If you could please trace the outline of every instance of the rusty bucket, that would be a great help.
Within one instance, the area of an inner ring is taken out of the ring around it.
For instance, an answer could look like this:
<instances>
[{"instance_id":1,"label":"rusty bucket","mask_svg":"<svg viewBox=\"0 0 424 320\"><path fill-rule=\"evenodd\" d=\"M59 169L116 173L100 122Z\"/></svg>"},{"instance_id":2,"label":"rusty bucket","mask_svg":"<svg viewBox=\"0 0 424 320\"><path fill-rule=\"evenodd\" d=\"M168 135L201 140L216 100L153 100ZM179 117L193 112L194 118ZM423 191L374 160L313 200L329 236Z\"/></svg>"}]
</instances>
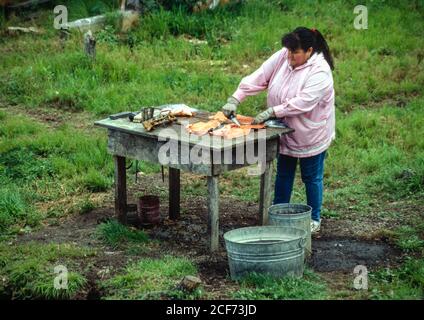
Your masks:
<instances>
[{"instance_id":1,"label":"rusty bucket","mask_svg":"<svg viewBox=\"0 0 424 320\"><path fill-rule=\"evenodd\" d=\"M147 195L139 197L138 206L138 212L139 218L142 224L156 224L160 223L159 197L157 196L150 195Z\"/></svg>"}]
</instances>

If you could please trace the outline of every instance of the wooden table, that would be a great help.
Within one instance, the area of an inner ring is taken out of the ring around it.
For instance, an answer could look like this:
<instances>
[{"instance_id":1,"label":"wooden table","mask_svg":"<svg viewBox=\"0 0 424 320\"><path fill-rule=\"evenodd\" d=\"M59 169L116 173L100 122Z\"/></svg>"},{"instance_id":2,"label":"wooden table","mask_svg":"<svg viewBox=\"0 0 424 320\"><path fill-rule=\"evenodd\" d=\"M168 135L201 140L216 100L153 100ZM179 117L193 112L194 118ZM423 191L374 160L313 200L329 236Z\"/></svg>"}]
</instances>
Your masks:
<instances>
[{"instance_id":1,"label":"wooden table","mask_svg":"<svg viewBox=\"0 0 424 320\"><path fill-rule=\"evenodd\" d=\"M217 251L219 244L219 176L224 172L251 165L248 156L254 155L252 151L261 153L263 160L260 165L261 171L259 214L259 220L262 224L266 224L268 219L267 210L271 203L271 188L272 180L270 168L272 161L278 156L280 135L294 131L289 128L269 128L256 131L251 135L237 139L224 139L220 137L206 135L202 137L187 133L184 128L184 124L207 120L211 113L200 111L193 117L187 118L178 118L178 121L164 127L158 127L150 132L145 131L142 124L130 122L128 118L112 120L108 118L95 122L95 124L108 129L108 152L113 155L115 164L115 212L120 222L126 224L127 220L127 208L126 173L125 158L129 158L157 163L169 167L169 219L178 219L180 215L180 170L207 176L208 193L208 231L210 239L210 251ZM162 151L173 147L178 148L178 154L171 163L163 164L158 159L166 153ZM195 163L195 157L186 158L188 152L192 155L199 155L209 160L202 163Z\"/></svg>"}]
</instances>

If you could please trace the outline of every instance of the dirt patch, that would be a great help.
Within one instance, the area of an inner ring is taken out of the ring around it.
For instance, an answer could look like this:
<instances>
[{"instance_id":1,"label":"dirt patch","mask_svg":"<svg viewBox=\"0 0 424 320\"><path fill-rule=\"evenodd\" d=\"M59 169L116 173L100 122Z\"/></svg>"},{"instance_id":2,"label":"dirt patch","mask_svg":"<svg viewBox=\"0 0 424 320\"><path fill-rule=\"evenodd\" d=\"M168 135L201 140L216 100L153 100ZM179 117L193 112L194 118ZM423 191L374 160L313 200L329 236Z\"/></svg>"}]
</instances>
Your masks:
<instances>
[{"instance_id":1,"label":"dirt patch","mask_svg":"<svg viewBox=\"0 0 424 320\"><path fill-rule=\"evenodd\" d=\"M67 124L77 129L93 129L95 120L98 119L85 112L75 112L69 109L57 108L53 106L40 106L36 108L31 108L21 105L12 105L0 102L0 108L4 108L4 111L12 113L15 115L19 115L32 118L52 128L56 128L62 125Z\"/></svg>"},{"instance_id":2,"label":"dirt patch","mask_svg":"<svg viewBox=\"0 0 424 320\"><path fill-rule=\"evenodd\" d=\"M114 210L111 203L108 207L98 208L85 214L73 215L55 225L47 226L41 230L19 237L17 242L22 243L33 241L41 243L70 243L93 248L99 253L87 262L89 266L86 276L89 281L87 288L78 299L97 299L103 295L96 284L99 280L106 279L124 268L132 260L149 257L160 257L166 254L188 257L197 267L205 290L209 298L218 299L231 299L231 293L238 288L238 284L230 280L227 258L223 236L225 232L233 229L248 226L258 225L258 205L253 203L245 203L242 207L239 201L227 198L221 199L221 208L227 208L220 215L220 247L218 252L211 254L209 250L207 207L207 197L191 197L182 200L181 206L182 212L180 219L173 221L168 218L168 201L161 201L160 212L162 221L159 225L143 229L151 240L158 240L159 244L150 252L133 255L129 255L124 251L115 250L106 246L96 237L95 230L98 225L106 220L114 217ZM135 199L131 196L134 190L129 190L129 203L135 203Z\"/></svg>"},{"instance_id":3,"label":"dirt patch","mask_svg":"<svg viewBox=\"0 0 424 320\"><path fill-rule=\"evenodd\" d=\"M204 197L192 197L184 200L181 205L184 211L179 220L175 221L167 219L168 211L168 203L161 204L161 213L163 220L161 224L153 228L145 229L151 239L156 239L160 241L161 251L178 255L187 256L197 267L200 277L203 282L203 287L207 293L209 299L232 299L231 293L239 288L238 284L230 279L228 263L223 234L228 231L237 228L258 225L258 205L245 203L245 206L240 206L240 202L234 201L228 198L221 198L220 204L222 208L226 208L225 212L221 210L220 217L220 243L219 250L212 254L209 251L208 225L207 210L207 199Z\"/></svg>"},{"instance_id":4,"label":"dirt patch","mask_svg":"<svg viewBox=\"0 0 424 320\"><path fill-rule=\"evenodd\" d=\"M367 216L353 216L355 215L348 216L346 214L344 218L322 218L321 229L317 237L318 238L344 238L349 237L349 238L373 240L381 238L381 230L391 229L396 226L392 219L387 219L376 217L371 215Z\"/></svg>"},{"instance_id":5,"label":"dirt patch","mask_svg":"<svg viewBox=\"0 0 424 320\"><path fill-rule=\"evenodd\" d=\"M238 284L230 279L227 256L223 235L227 231L238 228L259 225L258 212L258 204L253 202L242 202L229 197L220 197L220 246L218 251L213 254L209 253L207 198L202 196L183 197L181 201L181 217L175 221L168 219L168 196L161 191L166 190L167 184L157 179L151 185L158 189L148 191L149 187L144 188L139 185L130 185L128 192L128 203L136 203L135 193L152 193L161 195L160 209L161 221L159 225L143 229L151 240L159 240L150 251L132 254L107 247L95 237L95 230L98 224L114 217L113 202L109 201L105 206L84 214L74 215L53 226L48 226L41 230L19 238L19 242L29 241L63 243L72 243L96 249L99 253L88 262L88 289L81 298L86 299L99 299L103 294L97 286L98 282L108 278L120 271L132 261L148 257L159 258L164 255L186 256L196 265L208 299L232 299L232 293L239 288ZM316 272L341 274L352 273L355 266L361 264L369 268L386 266L396 263L400 253L379 238L371 240L353 236L349 229L348 221L325 219L323 225L322 233L312 239L313 253L308 265ZM148 185L146 179L142 185Z\"/></svg>"},{"instance_id":6,"label":"dirt patch","mask_svg":"<svg viewBox=\"0 0 424 320\"><path fill-rule=\"evenodd\" d=\"M68 112L75 112L82 111L82 108L77 106L77 101L76 101L72 98L67 97L69 98L59 96L53 97L47 101L46 100L46 105L47 105L52 108L55 108L59 110L64 110Z\"/></svg>"},{"instance_id":7,"label":"dirt patch","mask_svg":"<svg viewBox=\"0 0 424 320\"><path fill-rule=\"evenodd\" d=\"M367 241L358 239L346 238L321 238L312 240L312 255L310 259L309 264L314 271L321 272L341 271L352 272L357 265L363 265L368 268L377 267L383 267L393 264L397 259L400 253L385 242L379 241Z\"/></svg>"},{"instance_id":8,"label":"dirt patch","mask_svg":"<svg viewBox=\"0 0 424 320\"><path fill-rule=\"evenodd\" d=\"M20 244L27 242L67 244L90 248L95 250L96 254L87 258L84 263L86 267L84 273L88 280L87 291L80 294L76 299L95 299L99 294L96 284L96 279L106 279L122 270L127 264L130 258L124 250L114 249L104 245L98 238L96 234L96 227L101 223L113 217L114 213L113 208L98 208L85 214L74 215L63 220L54 225L46 226L42 230L21 236L16 240Z\"/></svg>"},{"instance_id":9,"label":"dirt patch","mask_svg":"<svg viewBox=\"0 0 424 320\"><path fill-rule=\"evenodd\" d=\"M72 243L83 246L95 246L100 245L100 241L95 237L95 229L98 224L114 216L114 212L113 208L99 208L87 213L74 215L62 221L60 221L53 225L48 226L39 231L24 235L19 238L18 242L23 242L34 241L44 243L48 243L52 242L57 243Z\"/></svg>"}]
</instances>

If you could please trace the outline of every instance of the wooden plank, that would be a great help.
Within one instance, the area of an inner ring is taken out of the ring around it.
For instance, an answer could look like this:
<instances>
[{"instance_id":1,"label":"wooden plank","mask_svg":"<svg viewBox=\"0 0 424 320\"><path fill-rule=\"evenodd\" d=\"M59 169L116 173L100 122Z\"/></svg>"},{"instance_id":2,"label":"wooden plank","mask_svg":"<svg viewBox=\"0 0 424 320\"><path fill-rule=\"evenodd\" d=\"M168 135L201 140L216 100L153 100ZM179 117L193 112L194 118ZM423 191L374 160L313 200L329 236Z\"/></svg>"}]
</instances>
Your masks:
<instances>
[{"instance_id":1,"label":"wooden plank","mask_svg":"<svg viewBox=\"0 0 424 320\"><path fill-rule=\"evenodd\" d=\"M259 222L263 225L268 225L268 209L271 205L272 177L271 167L272 161L269 161L264 164L264 171L262 175L261 174L260 191L259 216Z\"/></svg>"},{"instance_id":2,"label":"wooden plank","mask_svg":"<svg viewBox=\"0 0 424 320\"><path fill-rule=\"evenodd\" d=\"M109 130L108 151L112 154L155 163L189 172L197 173L206 176L211 175L211 166L202 164L203 163L196 164L181 158L183 153L188 152L184 149L181 150L181 144L177 143L173 145L169 148L176 148L180 151L175 159L171 159L172 163L163 163L159 158L162 146L166 150L165 142L158 141L154 138L133 135L128 133L115 130ZM209 153L207 153L205 157L209 157ZM189 148L189 152L193 149Z\"/></svg>"},{"instance_id":3,"label":"wooden plank","mask_svg":"<svg viewBox=\"0 0 424 320\"><path fill-rule=\"evenodd\" d=\"M179 169L169 168L169 218L173 220L179 219L180 215L180 171Z\"/></svg>"},{"instance_id":4,"label":"wooden plank","mask_svg":"<svg viewBox=\"0 0 424 320\"><path fill-rule=\"evenodd\" d=\"M115 168L115 213L119 221L123 224L127 224L127 216L126 212L127 206L127 201L126 180L126 176L125 157L118 156L114 156Z\"/></svg>"},{"instance_id":5,"label":"wooden plank","mask_svg":"<svg viewBox=\"0 0 424 320\"><path fill-rule=\"evenodd\" d=\"M218 176L209 176L207 181L208 187L208 230L210 242L210 251L213 252L217 251L219 247L219 195Z\"/></svg>"},{"instance_id":6,"label":"wooden plank","mask_svg":"<svg viewBox=\"0 0 424 320\"><path fill-rule=\"evenodd\" d=\"M111 154L141 160L152 162L173 168L208 176L214 175L218 175L224 172L251 165L250 160L252 153L247 147L234 146L231 150L223 150L210 152L207 148L203 149L196 146L191 146L176 142L168 142L159 141L152 137L147 137L134 135L116 130L109 129L108 150ZM254 155L257 156L259 152L265 152L265 158L260 161L272 161L278 155L279 137L261 142L266 143L264 150L258 147L259 141L253 142L254 148ZM160 161L159 156L161 148L167 143L170 149L177 149L172 151L172 154L177 153L176 157L172 163L164 163ZM198 163L193 162L191 156L199 150L201 150L202 160L204 159L206 163L202 162ZM242 163L238 163L239 157L239 151L242 155ZM229 163L226 162L227 155L231 157ZM186 158L188 152L190 157ZM206 152L203 158L203 151Z\"/></svg>"},{"instance_id":7,"label":"wooden plank","mask_svg":"<svg viewBox=\"0 0 424 320\"><path fill-rule=\"evenodd\" d=\"M134 123L126 119L118 119L112 120L108 118L102 120L96 121L95 125L110 129L128 133L134 135L149 137L153 138L157 140L162 139L163 141L174 140L189 144L191 147L195 145L216 150L230 149L238 145L243 145L251 141L257 141L260 137L259 132L265 133L266 140L273 139L279 136L293 131L293 129L287 128L268 128L261 130L253 130L251 134L244 139L225 139L221 137L205 135L203 136L199 136L186 132L183 125L175 123L169 125L165 127L159 127L150 132L145 131L143 125L139 123ZM178 122L184 123L193 122L193 118L188 120L179 120Z\"/></svg>"},{"instance_id":8,"label":"wooden plank","mask_svg":"<svg viewBox=\"0 0 424 320\"><path fill-rule=\"evenodd\" d=\"M278 135L276 138L265 140L257 140L243 146L234 146L231 151L225 150L219 152L213 152L213 162L214 164L212 170L213 175L219 175L224 172L238 169L245 166L255 166L262 162L273 161L278 155L280 140ZM228 155L231 155L231 164L226 161Z\"/></svg>"}]
</instances>

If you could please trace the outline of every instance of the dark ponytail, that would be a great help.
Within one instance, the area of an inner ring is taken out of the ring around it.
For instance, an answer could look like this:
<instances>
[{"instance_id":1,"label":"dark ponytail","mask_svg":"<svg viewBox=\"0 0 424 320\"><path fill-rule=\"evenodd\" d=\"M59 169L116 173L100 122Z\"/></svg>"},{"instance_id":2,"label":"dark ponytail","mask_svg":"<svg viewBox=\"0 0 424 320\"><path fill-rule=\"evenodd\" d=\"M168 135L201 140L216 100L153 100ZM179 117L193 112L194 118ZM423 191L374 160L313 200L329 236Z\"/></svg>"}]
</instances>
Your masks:
<instances>
[{"instance_id":1,"label":"dark ponytail","mask_svg":"<svg viewBox=\"0 0 424 320\"><path fill-rule=\"evenodd\" d=\"M334 62L330 50L326 41L320 32L316 29L311 29L303 27L298 27L293 31L287 34L282 37L282 45L292 51L295 51L300 48L306 51L311 47L313 48L313 52L323 53L324 57L332 70L334 70Z\"/></svg>"}]
</instances>

